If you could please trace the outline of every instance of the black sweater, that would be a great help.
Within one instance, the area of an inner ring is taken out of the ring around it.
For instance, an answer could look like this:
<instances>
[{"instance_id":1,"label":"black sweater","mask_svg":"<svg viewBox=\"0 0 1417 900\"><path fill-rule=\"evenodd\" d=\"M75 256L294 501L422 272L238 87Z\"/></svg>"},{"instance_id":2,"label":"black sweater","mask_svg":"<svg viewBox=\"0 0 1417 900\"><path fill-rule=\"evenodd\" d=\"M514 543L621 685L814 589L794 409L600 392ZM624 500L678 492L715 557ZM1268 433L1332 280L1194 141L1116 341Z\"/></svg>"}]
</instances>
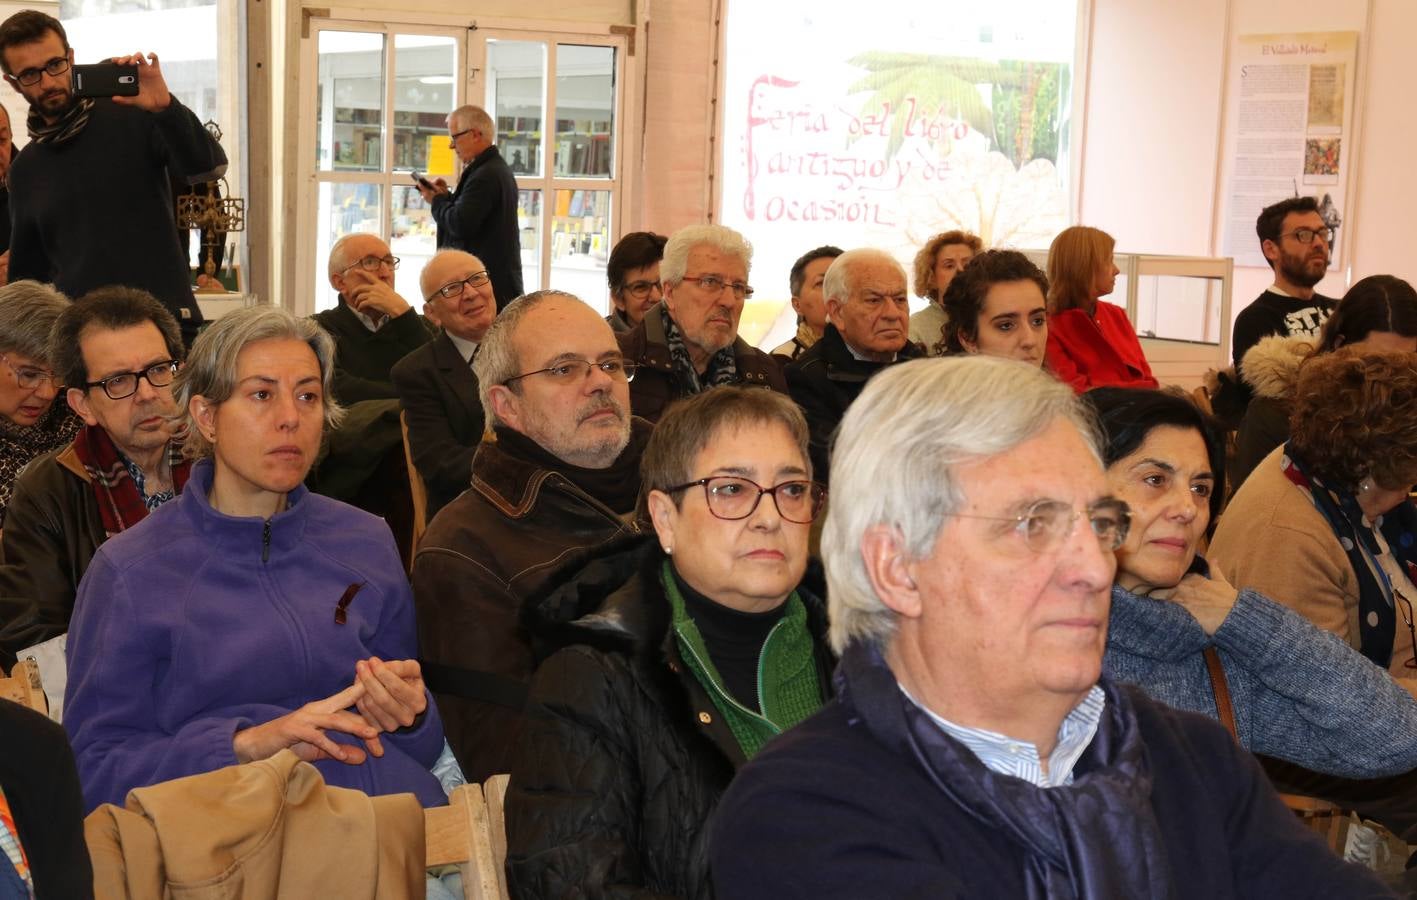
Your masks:
<instances>
[{"instance_id":1,"label":"black sweater","mask_svg":"<svg viewBox=\"0 0 1417 900\"><path fill-rule=\"evenodd\" d=\"M193 113L174 98L167 109L156 114L98 99L81 133L61 145L29 143L15 159L9 179L12 230L10 278L50 282L73 299L99 286L118 284L149 290L173 313L189 341L202 317L192 294L190 265L180 249L169 178L191 184L218 178L226 169L226 155Z\"/></svg>"}]
</instances>

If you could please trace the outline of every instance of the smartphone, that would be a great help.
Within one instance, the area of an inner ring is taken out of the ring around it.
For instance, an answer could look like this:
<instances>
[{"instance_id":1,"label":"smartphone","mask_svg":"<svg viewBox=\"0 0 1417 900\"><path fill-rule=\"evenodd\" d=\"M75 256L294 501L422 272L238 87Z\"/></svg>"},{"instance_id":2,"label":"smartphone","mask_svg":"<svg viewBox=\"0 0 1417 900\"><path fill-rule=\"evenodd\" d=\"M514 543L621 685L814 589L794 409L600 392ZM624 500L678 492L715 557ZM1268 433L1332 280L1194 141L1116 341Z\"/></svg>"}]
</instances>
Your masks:
<instances>
[{"instance_id":1,"label":"smartphone","mask_svg":"<svg viewBox=\"0 0 1417 900\"><path fill-rule=\"evenodd\" d=\"M415 170L410 172L411 179L424 188L430 190L436 190L436 186L426 179L423 174Z\"/></svg>"},{"instance_id":2,"label":"smartphone","mask_svg":"<svg viewBox=\"0 0 1417 900\"><path fill-rule=\"evenodd\" d=\"M109 62L95 64L75 65L71 67L73 91L75 97L89 97L136 96L139 92L137 65L121 65Z\"/></svg>"}]
</instances>

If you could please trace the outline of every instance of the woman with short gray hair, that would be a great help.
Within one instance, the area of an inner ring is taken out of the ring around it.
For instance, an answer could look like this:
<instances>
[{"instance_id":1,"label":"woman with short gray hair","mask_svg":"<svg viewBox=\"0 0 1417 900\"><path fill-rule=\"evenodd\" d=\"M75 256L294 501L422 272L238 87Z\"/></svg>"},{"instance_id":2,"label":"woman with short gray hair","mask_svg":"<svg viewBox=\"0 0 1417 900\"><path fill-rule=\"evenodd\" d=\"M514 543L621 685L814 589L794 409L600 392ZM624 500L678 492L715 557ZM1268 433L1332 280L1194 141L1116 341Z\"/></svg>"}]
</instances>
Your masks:
<instances>
[{"instance_id":1,"label":"woman with short gray hair","mask_svg":"<svg viewBox=\"0 0 1417 900\"><path fill-rule=\"evenodd\" d=\"M424 687L417 661L413 600L392 535L383 521L340 502L308 492L303 484L326 430L340 415L328 392L333 364L332 340L317 324L273 307L253 307L221 317L197 338L176 386L189 434L184 450L198 459L180 496L101 546L80 584L68 642L69 682L65 718L84 787L86 809L121 800L132 788L271 756L286 748L315 763L328 783L376 794L412 792L427 806L446 802L431 769L444 744L440 719Z\"/></svg>"},{"instance_id":2,"label":"woman with short gray hair","mask_svg":"<svg viewBox=\"0 0 1417 900\"><path fill-rule=\"evenodd\" d=\"M70 301L50 286L23 279L0 288L0 525L4 519L15 480L21 470L34 458L67 445L83 423L64 403L54 403L62 389L52 369L49 338L51 328Z\"/></svg>"}]
</instances>

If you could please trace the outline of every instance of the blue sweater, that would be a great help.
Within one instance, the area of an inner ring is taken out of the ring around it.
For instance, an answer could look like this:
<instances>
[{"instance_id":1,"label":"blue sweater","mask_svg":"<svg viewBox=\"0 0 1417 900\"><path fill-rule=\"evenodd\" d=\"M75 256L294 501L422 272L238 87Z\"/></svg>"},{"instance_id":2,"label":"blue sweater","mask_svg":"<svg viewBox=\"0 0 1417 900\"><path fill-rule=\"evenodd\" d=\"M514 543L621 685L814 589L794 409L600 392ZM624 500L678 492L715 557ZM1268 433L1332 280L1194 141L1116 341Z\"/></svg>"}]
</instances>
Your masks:
<instances>
[{"instance_id":1,"label":"blue sweater","mask_svg":"<svg viewBox=\"0 0 1417 900\"><path fill-rule=\"evenodd\" d=\"M1090 863L1108 857L1121 864L1112 878L1152 887L1126 895L1215 900L1234 897L1392 897L1371 872L1343 862L1285 808L1257 765L1215 722L1153 702L1136 689L1101 681L1108 703L1097 737L1079 761L1072 786L1043 789L990 771L942 730L922 731L890 671L876 652L853 644L843 656L836 677L838 696L818 713L768 744L734 779L715 813L711 838L712 875L717 896L734 900L863 900L917 898L1099 897Z\"/></svg>"},{"instance_id":2,"label":"blue sweater","mask_svg":"<svg viewBox=\"0 0 1417 900\"><path fill-rule=\"evenodd\" d=\"M187 490L137 525L103 543L80 584L67 647L68 673L65 719L77 760L87 812L105 801L121 805L129 789L234 765L233 734L337 693L354 682L356 660L373 656L392 661L416 657L414 610L410 590L388 527L378 518L299 487L288 495L288 509L267 520L225 516L210 507L211 462L194 465ZM431 768L444 745L441 723L432 700L415 726L381 736L385 754L355 766L327 759L315 763L328 783L374 794L413 792L426 807L447 802ZM363 585L346 608L346 624L335 622L335 607L348 586ZM337 742L360 744L353 736L327 732Z\"/></svg>"},{"instance_id":3,"label":"blue sweater","mask_svg":"<svg viewBox=\"0 0 1417 900\"><path fill-rule=\"evenodd\" d=\"M1374 778L1399 774L1417 768L1417 699L1345 642L1284 607L1251 590L1243 590L1219 629L1209 638L1192 615L1178 603L1137 596L1114 585L1104 669L1108 678L1137 685L1152 697L1170 706L1218 718L1213 691L1202 652L1213 643L1225 668L1240 742L1251 751L1291 761L1318 772L1351 778Z\"/></svg>"}]
</instances>

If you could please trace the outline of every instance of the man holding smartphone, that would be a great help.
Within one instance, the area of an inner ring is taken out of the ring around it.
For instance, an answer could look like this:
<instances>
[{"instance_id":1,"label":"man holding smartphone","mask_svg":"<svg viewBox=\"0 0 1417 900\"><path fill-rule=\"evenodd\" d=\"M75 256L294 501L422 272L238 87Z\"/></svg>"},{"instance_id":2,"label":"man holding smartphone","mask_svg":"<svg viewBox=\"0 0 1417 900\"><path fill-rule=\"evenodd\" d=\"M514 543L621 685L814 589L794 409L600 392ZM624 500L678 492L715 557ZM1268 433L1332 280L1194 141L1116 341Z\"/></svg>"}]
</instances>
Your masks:
<instances>
[{"instance_id":1,"label":"man holding smartphone","mask_svg":"<svg viewBox=\"0 0 1417 900\"><path fill-rule=\"evenodd\" d=\"M135 54L110 61L136 73L137 91L133 96L78 97L71 82L74 54L60 21L39 11L24 10L0 23L0 66L6 79L31 105L26 125L31 140L11 166L12 237L9 277L50 282L69 296L80 296L99 286L120 284L149 291L173 313L189 346L203 320L192 293L190 265L178 242L171 183L197 184L217 179L226 171L226 154L193 113L170 95L155 54ZM110 90L131 89L131 83L116 77Z\"/></svg>"},{"instance_id":2,"label":"man holding smartphone","mask_svg":"<svg viewBox=\"0 0 1417 900\"><path fill-rule=\"evenodd\" d=\"M417 187L429 204L436 225L438 248L462 249L483 261L495 290L498 308L502 308L523 293L518 216L518 188L514 174L495 146L495 125L486 111L478 106L466 105L454 110L448 118L450 144L464 167L455 190L450 190L445 180L438 177L431 186L424 179Z\"/></svg>"}]
</instances>

